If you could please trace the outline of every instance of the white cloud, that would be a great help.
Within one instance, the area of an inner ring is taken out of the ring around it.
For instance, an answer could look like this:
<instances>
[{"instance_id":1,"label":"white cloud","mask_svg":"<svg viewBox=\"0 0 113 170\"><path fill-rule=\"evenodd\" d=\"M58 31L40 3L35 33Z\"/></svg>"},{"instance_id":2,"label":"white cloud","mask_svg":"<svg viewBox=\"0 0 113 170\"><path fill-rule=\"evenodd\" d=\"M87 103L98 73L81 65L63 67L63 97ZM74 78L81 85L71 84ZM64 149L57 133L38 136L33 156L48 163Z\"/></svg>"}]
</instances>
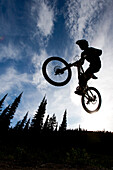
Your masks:
<instances>
[{"instance_id":1,"label":"white cloud","mask_svg":"<svg viewBox=\"0 0 113 170\"><path fill-rule=\"evenodd\" d=\"M19 60L21 58L20 51L18 48L13 45L14 44L9 43L8 45L1 45L0 48L0 61L7 60L8 59L12 59Z\"/></svg>"},{"instance_id":2,"label":"white cloud","mask_svg":"<svg viewBox=\"0 0 113 170\"><path fill-rule=\"evenodd\" d=\"M73 0L74 1L68 0L67 3L67 10L65 16L66 22L66 26L68 29L70 33L71 38L76 39L74 40L79 39L84 37L84 36L89 38L90 39L94 36L96 29L96 27L100 21L102 16L102 11L105 6L107 6L108 2L107 1L107 4L105 0L98 1L100 0L92 0L94 1L86 0L77 0L79 1Z\"/></svg>"},{"instance_id":3,"label":"white cloud","mask_svg":"<svg viewBox=\"0 0 113 170\"><path fill-rule=\"evenodd\" d=\"M49 35L53 32L52 31L54 23L54 13L53 9L49 8L51 7L49 6L43 2L40 4L39 13L39 15L37 19L37 26L42 34L47 37Z\"/></svg>"},{"instance_id":4,"label":"white cloud","mask_svg":"<svg viewBox=\"0 0 113 170\"><path fill-rule=\"evenodd\" d=\"M36 54L36 53L33 55L32 62L34 65L35 69L35 73L33 75L33 84L37 86L37 88L39 88L41 90L45 90L43 89L47 88L47 83L45 79L42 74L42 67L43 63L48 56L48 55L45 50L41 50L40 55Z\"/></svg>"},{"instance_id":5,"label":"white cloud","mask_svg":"<svg viewBox=\"0 0 113 170\"><path fill-rule=\"evenodd\" d=\"M23 90L22 85L25 83L31 83L30 77L25 73L21 74L20 74L12 67L13 68L8 68L4 74L1 74L0 79L1 80L0 87L0 93L5 93L11 90L12 90L16 89L24 91Z\"/></svg>"},{"instance_id":6,"label":"white cloud","mask_svg":"<svg viewBox=\"0 0 113 170\"><path fill-rule=\"evenodd\" d=\"M38 1L34 0L31 9L31 14L33 18L36 27L34 33L34 37L38 35L38 36L40 39L40 41L44 41L43 37L44 39L45 37L47 41L47 37L48 39L49 37L53 32L54 25L55 19L56 14L55 9L56 0L51 3L53 4L49 3L49 1L48 0L44 1L43 0Z\"/></svg>"}]
</instances>

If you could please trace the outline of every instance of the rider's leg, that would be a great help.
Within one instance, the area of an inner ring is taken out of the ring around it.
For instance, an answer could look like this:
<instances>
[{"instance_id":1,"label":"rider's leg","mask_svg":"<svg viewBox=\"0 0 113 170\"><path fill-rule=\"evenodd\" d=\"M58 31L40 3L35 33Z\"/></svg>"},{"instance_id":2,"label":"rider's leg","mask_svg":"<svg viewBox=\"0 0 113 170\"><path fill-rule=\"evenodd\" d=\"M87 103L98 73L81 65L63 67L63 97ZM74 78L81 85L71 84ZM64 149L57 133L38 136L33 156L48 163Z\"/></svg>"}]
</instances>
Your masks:
<instances>
[{"instance_id":1,"label":"rider's leg","mask_svg":"<svg viewBox=\"0 0 113 170\"><path fill-rule=\"evenodd\" d=\"M85 73L80 76L79 80L79 84L82 88L86 87L88 81L92 76L93 74L93 72L90 66L85 72Z\"/></svg>"},{"instance_id":2,"label":"rider's leg","mask_svg":"<svg viewBox=\"0 0 113 170\"><path fill-rule=\"evenodd\" d=\"M87 84L86 76L87 75L83 74L81 76L80 74L79 81L79 85L76 89L75 94L82 95L83 91Z\"/></svg>"},{"instance_id":3,"label":"rider's leg","mask_svg":"<svg viewBox=\"0 0 113 170\"><path fill-rule=\"evenodd\" d=\"M84 88L87 84L88 80L89 80L93 77L94 73L98 72L100 68L96 67L89 67L85 72L81 78L80 77L80 82L81 86L83 84Z\"/></svg>"},{"instance_id":4,"label":"rider's leg","mask_svg":"<svg viewBox=\"0 0 113 170\"><path fill-rule=\"evenodd\" d=\"M87 82L90 78L98 79L97 78L94 74L95 73L97 73L100 69L100 67L96 66L91 67L91 66L85 71L84 75L85 73L85 78Z\"/></svg>"},{"instance_id":5,"label":"rider's leg","mask_svg":"<svg viewBox=\"0 0 113 170\"><path fill-rule=\"evenodd\" d=\"M80 75L79 80L79 85L76 90L75 93L78 94L80 93L81 95L81 93L86 86L88 81L89 79L90 81L90 78L94 75L92 74L98 72L100 68L94 67L89 67L85 72L84 74Z\"/></svg>"}]
</instances>

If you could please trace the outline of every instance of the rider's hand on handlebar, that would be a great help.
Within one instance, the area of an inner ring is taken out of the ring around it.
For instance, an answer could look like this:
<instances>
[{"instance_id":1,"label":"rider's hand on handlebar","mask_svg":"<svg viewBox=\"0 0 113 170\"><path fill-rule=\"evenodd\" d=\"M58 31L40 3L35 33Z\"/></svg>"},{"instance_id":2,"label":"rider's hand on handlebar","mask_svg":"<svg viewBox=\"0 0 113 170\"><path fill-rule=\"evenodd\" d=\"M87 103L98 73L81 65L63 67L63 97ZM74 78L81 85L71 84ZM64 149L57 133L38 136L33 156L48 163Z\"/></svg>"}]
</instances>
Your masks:
<instances>
[{"instance_id":1,"label":"rider's hand on handlebar","mask_svg":"<svg viewBox=\"0 0 113 170\"><path fill-rule=\"evenodd\" d=\"M81 61L79 60L75 62L74 65L75 66L80 66L81 65Z\"/></svg>"},{"instance_id":2,"label":"rider's hand on handlebar","mask_svg":"<svg viewBox=\"0 0 113 170\"><path fill-rule=\"evenodd\" d=\"M74 66L80 66L84 64L84 60L82 59L79 60L74 63Z\"/></svg>"}]
</instances>

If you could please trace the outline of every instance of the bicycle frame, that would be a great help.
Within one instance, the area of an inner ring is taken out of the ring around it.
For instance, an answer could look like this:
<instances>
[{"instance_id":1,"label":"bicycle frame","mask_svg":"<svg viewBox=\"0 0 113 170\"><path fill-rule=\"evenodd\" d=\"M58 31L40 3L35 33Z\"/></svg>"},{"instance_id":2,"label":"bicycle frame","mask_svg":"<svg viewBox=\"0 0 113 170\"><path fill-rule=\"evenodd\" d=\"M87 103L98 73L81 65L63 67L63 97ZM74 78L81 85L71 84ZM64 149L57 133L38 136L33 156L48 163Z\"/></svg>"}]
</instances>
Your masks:
<instances>
[{"instance_id":1,"label":"bicycle frame","mask_svg":"<svg viewBox=\"0 0 113 170\"><path fill-rule=\"evenodd\" d=\"M61 69L58 68L56 71L55 75L59 74L63 74L66 69L67 71L67 69L72 67L75 66L77 67L78 77L78 81L80 77L83 73L84 75L84 70L81 63L78 64L77 62L79 61L72 63L67 64L69 65L68 66Z\"/></svg>"}]
</instances>

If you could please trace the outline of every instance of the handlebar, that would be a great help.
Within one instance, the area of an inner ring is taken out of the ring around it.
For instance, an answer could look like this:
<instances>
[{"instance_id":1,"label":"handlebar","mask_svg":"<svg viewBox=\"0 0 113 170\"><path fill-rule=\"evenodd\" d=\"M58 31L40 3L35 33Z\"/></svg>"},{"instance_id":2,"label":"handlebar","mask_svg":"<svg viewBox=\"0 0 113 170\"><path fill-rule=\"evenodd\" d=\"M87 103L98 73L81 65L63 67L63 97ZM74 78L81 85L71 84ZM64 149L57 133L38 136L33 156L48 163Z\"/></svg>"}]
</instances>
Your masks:
<instances>
[{"instance_id":1,"label":"handlebar","mask_svg":"<svg viewBox=\"0 0 113 170\"><path fill-rule=\"evenodd\" d=\"M55 71L55 75L59 74L63 74L65 70L66 70L71 67L76 66L78 69L79 71L81 69L83 73L82 62L84 61L81 60L79 60L73 63L69 63L66 67L59 69L61 68L57 68Z\"/></svg>"},{"instance_id":2,"label":"handlebar","mask_svg":"<svg viewBox=\"0 0 113 170\"><path fill-rule=\"evenodd\" d=\"M81 66L83 61L81 60L79 60L75 62L71 64L72 63L68 64L70 68L71 67L73 66L80 67Z\"/></svg>"},{"instance_id":3,"label":"handlebar","mask_svg":"<svg viewBox=\"0 0 113 170\"><path fill-rule=\"evenodd\" d=\"M71 64L69 64L69 67L76 66L78 70L78 72L80 72L84 73L83 67L82 66L84 62L84 60L81 60L81 59Z\"/></svg>"}]
</instances>

